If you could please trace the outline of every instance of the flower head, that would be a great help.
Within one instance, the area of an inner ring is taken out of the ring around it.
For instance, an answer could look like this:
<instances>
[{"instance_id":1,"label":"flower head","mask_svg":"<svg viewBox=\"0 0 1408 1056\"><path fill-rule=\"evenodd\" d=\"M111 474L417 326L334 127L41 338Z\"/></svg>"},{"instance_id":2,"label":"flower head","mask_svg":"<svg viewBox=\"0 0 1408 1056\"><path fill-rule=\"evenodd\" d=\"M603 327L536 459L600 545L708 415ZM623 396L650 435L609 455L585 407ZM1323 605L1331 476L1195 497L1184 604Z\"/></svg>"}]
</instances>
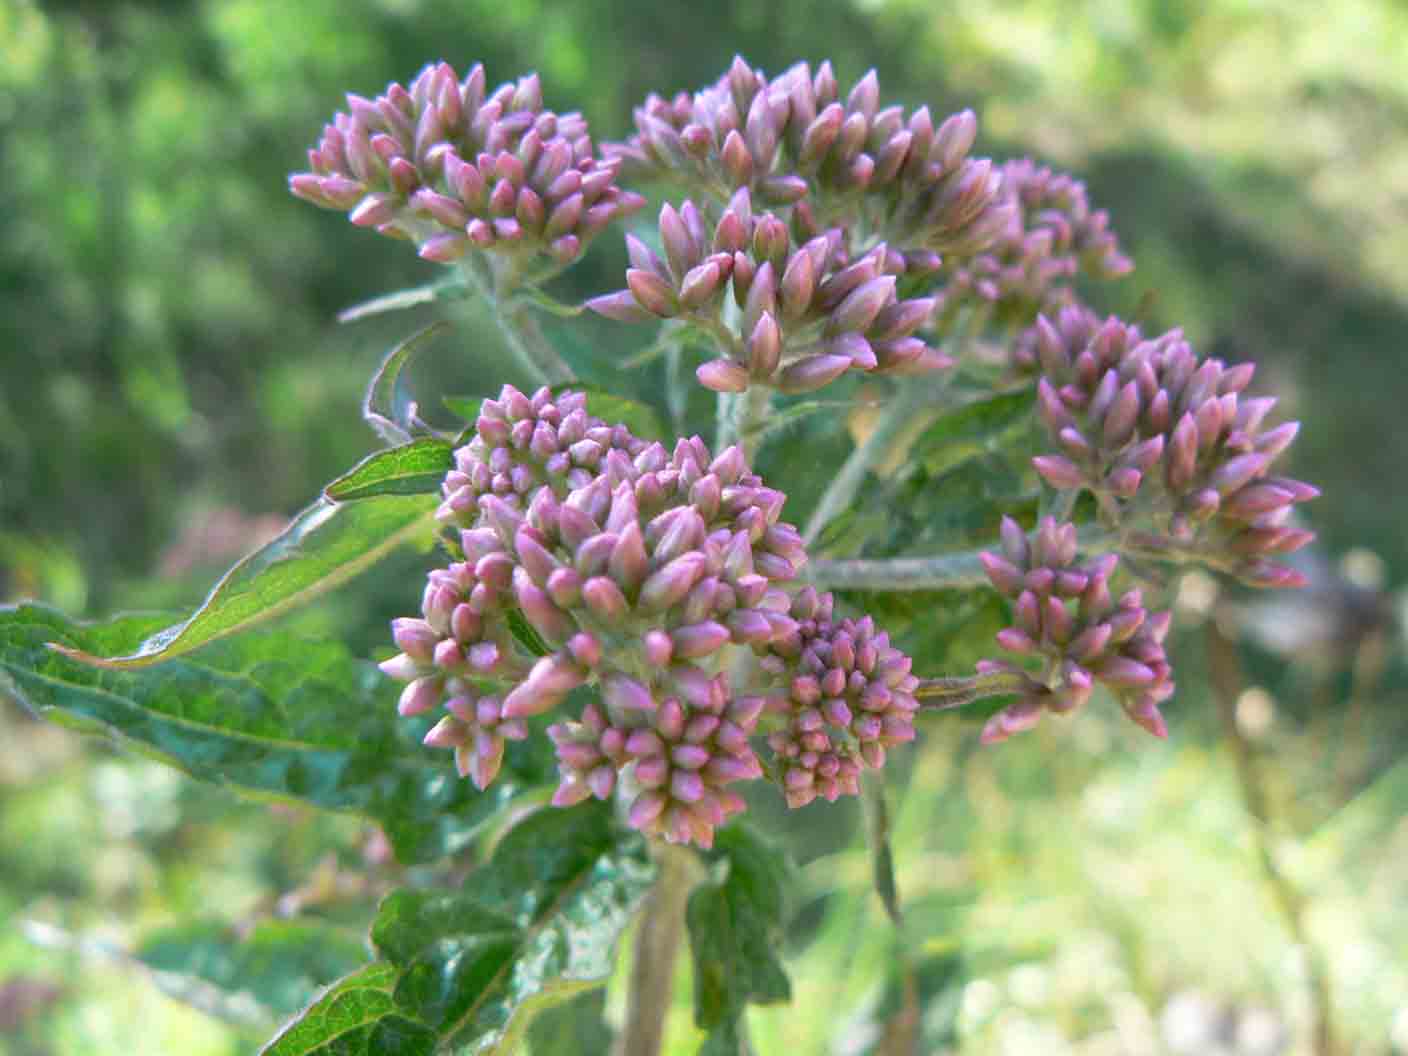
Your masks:
<instances>
[{"instance_id":1,"label":"flower head","mask_svg":"<svg viewBox=\"0 0 1408 1056\"><path fill-rule=\"evenodd\" d=\"M559 115L545 109L536 73L487 93L483 67L477 64L461 82L451 65L428 65L407 88L395 83L373 101L349 94L347 112L338 112L309 156L310 170L290 176L290 189L298 196L326 208L348 211L352 222L388 236L415 241L421 257L447 263L474 249L525 255L545 255L559 268L577 259L585 243L615 219L639 208L645 200L615 185L616 163L596 158L585 120L577 113Z\"/></svg>"},{"instance_id":2,"label":"flower head","mask_svg":"<svg viewBox=\"0 0 1408 1056\"><path fill-rule=\"evenodd\" d=\"M1056 488L1089 488L1110 509L1137 529L1129 538L1136 546L1176 557L1210 557L1253 586L1300 586L1300 575L1270 559L1305 546L1314 535L1288 523L1293 507L1319 494L1312 485L1270 474L1271 463L1292 443L1299 426L1291 422L1263 431L1262 424L1277 401L1243 395L1255 371L1251 363L1230 366L1217 359L1199 360L1177 329L1147 340L1137 328L1112 317L1103 321L1085 308L1070 307L1050 319L1042 316L1017 344L1018 367L1038 370L1038 409L1060 452L1033 460L1040 474Z\"/></svg>"},{"instance_id":3,"label":"flower head","mask_svg":"<svg viewBox=\"0 0 1408 1056\"><path fill-rule=\"evenodd\" d=\"M1170 624L1170 612L1151 614L1144 609L1140 590L1131 590L1115 599L1109 586L1119 558L1109 553L1084 564L1077 563L1076 527L1045 517L1030 541L1013 519L1003 518L1002 552L981 554L987 575L999 592L1013 602L1014 623L997 634L997 642L1008 654L1042 660L1042 673L1035 677L1028 674L1028 688L1017 701L994 716L983 730L984 743L1000 741L1035 724L1045 712L1067 713L1084 705L1097 682L1112 692L1130 718L1156 736L1167 736L1158 704L1173 695L1174 685L1163 646ZM1002 670L1027 674L1026 669L1010 661L984 661L979 667L982 674Z\"/></svg>"}]
</instances>

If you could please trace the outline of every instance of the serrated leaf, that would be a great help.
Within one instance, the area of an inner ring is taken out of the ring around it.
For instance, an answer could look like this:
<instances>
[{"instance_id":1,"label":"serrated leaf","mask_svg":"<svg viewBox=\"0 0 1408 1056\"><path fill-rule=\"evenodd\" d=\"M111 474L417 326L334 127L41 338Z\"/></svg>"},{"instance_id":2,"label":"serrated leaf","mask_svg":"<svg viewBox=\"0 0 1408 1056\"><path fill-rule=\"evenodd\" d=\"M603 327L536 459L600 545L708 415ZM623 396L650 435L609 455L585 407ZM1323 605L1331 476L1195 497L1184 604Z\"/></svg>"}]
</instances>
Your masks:
<instances>
[{"instance_id":1,"label":"serrated leaf","mask_svg":"<svg viewBox=\"0 0 1408 1056\"><path fill-rule=\"evenodd\" d=\"M448 757L419 744L428 720L408 721L395 714L397 687L372 664L353 659L341 644L274 632L249 633L210 645L197 656L182 656L156 667L117 670L91 666L46 646L53 641L71 653L126 651L151 629L153 618L126 618L99 625L80 625L49 609L32 605L0 610L0 686L41 716L89 731L107 733L198 778L264 796L369 816L382 824L402 861L426 861L463 847L525 784L545 777L532 759L517 780L519 752L510 750L501 779L484 794L456 776Z\"/></svg>"},{"instance_id":2,"label":"serrated leaf","mask_svg":"<svg viewBox=\"0 0 1408 1056\"><path fill-rule=\"evenodd\" d=\"M1014 437L1008 434L1024 433L1035 427L1032 412L1035 400L1035 389L1024 388L1015 391L1001 392L964 404L945 414L925 429L911 449L911 457L923 464L929 474L937 475L973 456L1007 447Z\"/></svg>"},{"instance_id":3,"label":"serrated leaf","mask_svg":"<svg viewBox=\"0 0 1408 1056\"><path fill-rule=\"evenodd\" d=\"M462 892L398 891L384 901L371 935L379 951L402 970L396 998L439 1032L443 1041L472 1054L506 1056L515 1052L534 1013L604 983L611 973L615 944L652 884L655 872L641 836L616 829L609 804L591 802L570 810L544 809L516 826L501 841L489 863L471 875Z\"/></svg>"},{"instance_id":4,"label":"serrated leaf","mask_svg":"<svg viewBox=\"0 0 1408 1056\"><path fill-rule=\"evenodd\" d=\"M398 971L391 965L377 962L334 984L314 1001L300 1016L285 1027L261 1052L261 1056L430 1056L436 1049L437 1037L432 1029L408 1016L397 1005L393 994Z\"/></svg>"},{"instance_id":5,"label":"serrated leaf","mask_svg":"<svg viewBox=\"0 0 1408 1056\"><path fill-rule=\"evenodd\" d=\"M410 439L415 410L414 401L403 405L397 398L397 387L401 371L413 353L422 346L448 330L449 323L442 321L426 327L394 346L385 357L370 381L363 402L363 418L387 444L406 444Z\"/></svg>"},{"instance_id":6,"label":"serrated leaf","mask_svg":"<svg viewBox=\"0 0 1408 1056\"><path fill-rule=\"evenodd\" d=\"M791 1000L790 984L777 952L782 947L788 867L783 850L737 823L719 831L710 859L721 864L722 877L700 884L689 898L686 917L694 966L696 1025L712 1034L703 1052L737 1053L738 1022L748 1003L765 1004Z\"/></svg>"},{"instance_id":7,"label":"serrated leaf","mask_svg":"<svg viewBox=\"0 0 1408 1056\"><path fill-rule=\"evenodd\" d=\"M167 991L178 990L183 979L197 980L231 994L246 995L276 1017L283 1018L304 1007L318 990L364 963L368 955L362 942L340 929L321 922L268 920L259 922L247 935L238 935L224 922L196 921L164 928L145 936L131 956L159 974Z\"/></svg>"},{"instance_id":8,"label":"serrated leaf","mask_svg":"<svg viewBox=\"0 0 1408 1056\"><path fill-rule=\"evenodd\" d=\"M437 495L445 474L455 465L451 444L437 437L422 437L402 445L374 453L324 489L325 497L336 502L346 502L388 495Z\"/></svg>"},{"instance_id":9,"label":"serrated leaf","mask_svg":"<svg viewBox=\"0 0 1408 1056\"><path fill-rule=\"evenodd\" d=\"M406 461L423 465L440 457L433 446L416 442L414 454L385 452L372 456L331 486L352 497L343 502L324 497L295 517L280 535L230 569L190 617L149 637L118 657L88 652L71 654L85 662L116 669L143 667L167 660L281 614L348 580L400 545L432 535L439 494L403 490L409 477L424 483L429 477L406 471Z\"/></svg>"}]
</instances>

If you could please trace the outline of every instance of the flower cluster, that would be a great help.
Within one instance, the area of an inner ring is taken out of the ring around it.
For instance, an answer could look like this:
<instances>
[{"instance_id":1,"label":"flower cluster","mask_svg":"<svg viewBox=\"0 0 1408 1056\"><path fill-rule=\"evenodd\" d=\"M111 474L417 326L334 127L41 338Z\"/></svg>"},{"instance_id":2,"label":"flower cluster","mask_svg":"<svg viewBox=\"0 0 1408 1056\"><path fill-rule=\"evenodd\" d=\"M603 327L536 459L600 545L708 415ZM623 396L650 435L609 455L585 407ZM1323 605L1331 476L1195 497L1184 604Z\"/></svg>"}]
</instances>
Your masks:
<instances>
[{"instance_id":1,"label":"flower cluster","mask_svg":"<svg viewBox=\"0 0 1408 1056\"><path fill-rule=\"evenodd\" d=\"M949 360L914 334L932 312L933 298L900 299L895 288L905 260L882 244L851 262L839 230L794 239L786 221L773 213L753 214L749 189L739 189L711 232L700 209L688 200L677 210L667 203L660 213L659 230L664 260L633 236L626 237L632 266L627 272L628 288L587 302L588 308L621 321L667 318L686 320L715 333L723 328L722 313L729 290L740 313L742 341L731 356L716 358L698 368L699 382L716 391L739 392L754 384L767 384L789 393L814 390L851 369L875 373L914 372L948 365Z\"/></svg>"},{"instance_id":2,"label":"flower cluster","mask_svg":"<svg viewBox=\"0 0 1408 1056\"><path fill-rule=\"evenodd\" d=\"M390 675L409 681L400 705L404 714L421 714L443 703L449 714L433 728L426 742L455 749L460 770L482 786L494 779L506 740L526 736L525 719L553 709L575 688L591 683L602 697L598 710L556 730L564 773L560 801L610 792L615 782L599 766L634 764L637 782L651 793L634 815L639 824L672 838L702 839L704 831L736 808L735 799L719 793L725 783L761 773L747 743L762 704L731 695L725 678L713 670L729 643L761 648L795 633L789 597L777 584L792 579L805 556L797 530L778 519L785 497L751 474L738 447L713 457L699 438L678 442L672 453L588 415L582 393L526 395L506 386L499 398L483 403L474 439L459 450L444 485L440 519L457 531L462 560L430 573L421 619L397 621L394 634L402 653L382 666ZM548 652L538 658L523 652L510 628L514 616L526 622Z\"/></svg>"},{"instance_id":3,"label":"flower cluster","mask_svg":"<svg viewBox=\"0 0 1408 1056\"><path fill-rule=\"evenodd\" d=\"M1170 612L1148 613L1137 588L1114 599L1109 583L1119 557L1109 553L1083 565L1078 563L1076 526L1044 517L1030 541L1013 519L1004 518L1001 531L1002 552L980 555L988 576L998 591L1013 602L1014 624L998 633L997 642L1006 652L1043 661L1039 677L1008 661L984 661L978 666L982 675L1002 671L1024 675L1028 685L1017 701L992 717L981 735L985 743L1001 741L1036 724L1044 712L1067 713L1086 703L1097 681L1112 692L1131 719L1159 738L1167 735L1158 704L1172 695L1174 687L1163 644L1170 625Z\"/></svg>"},{"instance_id":4,"label":"flower cluster","mask_svg":"<svg viewBox=\"0 0 1408 1056\"><path fill-rule=\"evenodd\" d=\"M944 263L939 313L941 319L951 318L963 304L974 302L990 305L996 323L1018 326L1029 326L1040 311L1052 312L1073 302L1072 282L1079 273L1098 279L1116 279L1132 270L1132 262L1121 252L1105 211L1091 209L1083 182L1021 158L1001 167L1001 202L1007 206L1004 225L990 249Z\"/></svg>"},{"instance_id":5,"label":"flower cluster","mask_svg":"<svg viewBox=\"0 0 1408 1056\"><path fill-rule=\"evenodd\" d=\"M779 776L788 805L799 808L819 796L833 802L841 794L858 794L862 765L877 769L884 766L887 748L915 739L913 716L920 704L914 694L919 680L911 674L912 660L890 644L888 635L876 628L871 617L835 619L832 596L807 587L794 596L790 610L796 628L759 649L762 669L775 677L785 692L770 699L770 709L783 715L786 725L769 736L768 743L776 757Z\"/></svg>"},{"instance_id":6,"label":"flower cluster","mask_svg":"<svg viewBox=\"0 0 1408 1056\"><path fill-rule=\"evenodd\" d=\"M728 72L715 84L691 96L683 92L669 100L652 94L635 112L637 134L625 143L605 145L604 151L646 177L673 180L726 200L737 188L749 188L765 203L814 211L824 222L857 222L886 240L914 267L931 272L936 252L972 253L985 248L1004 225L1006 209L997 203L1000 178L989 160L968 157L978 129L974 115L967 110L935 125L925 106L906 117L899 106L880 108L878 78L871 70L841 99L841 89L828 61L815 72L801 63L772 80L737 57Z\"/></svg>"},{"instance_id":7,"label":"flower cluster","mask_svg":"<svg viewBox=\"0 0 1408 1056\"><path fill-rule=\"evenodd\" d=\"M1130 535L1133 544L1171 558L1204 555L1255 586L1295 586L1303 583L1299 573L1270 559L1305 546L1314 536L1287 523L1294 505L1319 495L1314 486L1268 473L1272 462L1294 441L1297 422L1262 431L1262 423L1276 402L1273 398L1245 398L1241 395L1253 376L1254 364L1227 365L1216 359L1199 360L1178 330L1145 340L1137 328L1112 317L1103 322L1086 308L1063 309L1053 321L1041 316L1016 345L1017 365L1038 371L1038 410L1061 453L1036 457L1035 467L1054 488L1089 488L1122 523L1153 528Z\"/></svg>"},{"instance_id":8,"label":"flower cluster","mask_svg":"<svg viewBox=\"0 0 1408 1056\"><path fill-rule=\"evenodd\" d=\"M374 100L348 94L348 112L338 112L309 156L311 171L290 176L292 193L325 208L349 211L352 222L388 236L413 240L426 259L449 263L471 249L547 255L559 267L576 259L586 242L614 219L640 208L645 199L615 186L616 163L596 158L585 120L577 113L559 115L543 108L539 79L533 74L486 94L485 74L477 64L461 82L450 65L443 63L425 68L407 89L396 83Z\"/></svg>"}]
</instances>

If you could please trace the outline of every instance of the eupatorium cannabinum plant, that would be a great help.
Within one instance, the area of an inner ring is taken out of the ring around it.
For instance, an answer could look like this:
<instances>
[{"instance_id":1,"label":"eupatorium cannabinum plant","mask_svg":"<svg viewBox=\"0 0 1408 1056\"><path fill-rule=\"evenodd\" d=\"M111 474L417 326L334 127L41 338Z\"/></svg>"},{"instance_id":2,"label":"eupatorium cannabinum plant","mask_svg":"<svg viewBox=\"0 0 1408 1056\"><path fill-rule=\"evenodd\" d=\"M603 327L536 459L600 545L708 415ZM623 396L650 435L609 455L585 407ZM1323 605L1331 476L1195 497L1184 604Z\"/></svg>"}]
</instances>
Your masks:
<instances>
[{"instance_id":1,"label":"eupatorium cannabinum plant","mask_svg":"<svg viewBox=\"0 0 1408 1056\"><path fill-rule=\"evenodd\" d=\"M190 618L164 630L138 619L89 628L32 605L6 614L3 660L17 690L39 710L118 732L203 778L374 818L404 864L437 862L512 824L462 889L415 886L388 894L372 928L373 960L323 993L267 1047L269 1053L513 1052L534 1014L607 979L619 935L644 906L622 1052L655 1051L680 915L687 913L698 982L696 1016L711 1053L745 1051L745 1004L787 996L775 949L784 879L776 841L736 820L763 796L819 812L841 796L880 798L886 761L950 708L980 713L982 742L1000 742L1052 715L1114 704L1151 735L1167 736L1175 679L1165 598L1170 568L1193 563L1259 587L1297 587L1301 575L1279 559L1311 542L1294 509L1317 491L1274 471L1297 426L1268 424L1274 400L1249 394L1254 366L1201 357L1176 330L1154 336L1084 304L1092 283L1124 276L1133 266L1079 180L1028 161L976 157L977 118L887 105L873 71L845 89L826 62L769 77L738 59L713 86L638 105L628 140L596 144L580 114L548 111L535 74L490 90L484 69L435 65L374 99L349 96L289 184L293 193L447 267L442 281L367 305L359 315L470 292L493 312L508 355L483 402L450 401L468 421L439 430L388 400L414 340L395 349L372 381L364 413L388 445L340 478L272 544L234 567ZM430 536L440 555L393 624L380 670L249 628L412 539ZM581 384L555 333L607 334L613 325L646 350L619 363L619 391ZM1000 598L1003 624L973 623L961 651L982 661L956 668L930 634L939 617L914 598ZM548 285L601 239L624 239L629 264L618 285L571 306Z\"/></svg>"}]
</instances>

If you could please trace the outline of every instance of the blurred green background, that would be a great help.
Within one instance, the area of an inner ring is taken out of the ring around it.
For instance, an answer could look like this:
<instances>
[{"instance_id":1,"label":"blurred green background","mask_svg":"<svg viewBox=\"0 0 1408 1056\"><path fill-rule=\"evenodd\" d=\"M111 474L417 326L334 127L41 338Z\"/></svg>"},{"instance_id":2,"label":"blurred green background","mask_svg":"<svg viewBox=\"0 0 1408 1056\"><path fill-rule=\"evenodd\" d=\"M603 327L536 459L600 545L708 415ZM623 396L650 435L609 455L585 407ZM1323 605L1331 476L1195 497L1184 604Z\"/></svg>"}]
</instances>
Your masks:
<instances>
[{"instance_id":1,"label":"blurred green background","mask_svg":"<svg viewBox=\"0 0 1408 1056\"><path fill-rule=\"evenodd\" d=\"M494 83L537 68L550 107L585 111L599 140L625 135L636 100L710 83L737 52L769 71L830 56L844 83L875 65L889 100L979 111L983 150L1001 158L1026 153L1076 171L1112 218L1138 268L1100 303L1160 329L1179 324L1204 353L1259 362L1258 384L1304 425L1288 471L1324 489L1308 515L1321 540L1306 562L1314 586L1295 597L1248 596L1195 573L1177 585L1179 685L1168 744L1154 744L1100 707L996 749L978 749L975 723L944 716L893 779L898 880L922 947L917 1007L896 992L890 933L871 890L856 810L769 815L801 861L790 957L796 1001L752 1014L760 1054L883 1054L885 1017L918 1007L923 1053L1326 1053L1317 1035L1331 1006L1335 1052L1408 1053L1408 679L1400 617L1408 562L1404 349L1408 320L1408 8L1391 0L1042 0L652 3L606 0L0 0L0 602L36 597L78 614L193 605L216 575L374 446L356 411L365 379L385 349L422 319L400 315L337 327L339 309L435 277L434 266L286 195L285 180L348 89L369 95L442 57L463 69L480 59ZM356 821L264 808L34 720L0 703L0 1053L246 1053L270 1028L247 1006L188 988L129 957L142 935L193 915L243 930L269 915L310 915L344 928L350 942L395 867ZM295 620L371 652L426 558L411 553ZM461 333L412 368L412 388L472 394L498 388L498 337L470 312ZM624 256L614 235L562 282L564 299L617 288ZM600 375L639 335L587 320L572 331ZM670 1052L694 1052L687 977L680 975ZM919 659L926 674L972 663L959 651ZM291 994L320 981L316 966L289 966Z\"/></svg>"}]
</instances>

